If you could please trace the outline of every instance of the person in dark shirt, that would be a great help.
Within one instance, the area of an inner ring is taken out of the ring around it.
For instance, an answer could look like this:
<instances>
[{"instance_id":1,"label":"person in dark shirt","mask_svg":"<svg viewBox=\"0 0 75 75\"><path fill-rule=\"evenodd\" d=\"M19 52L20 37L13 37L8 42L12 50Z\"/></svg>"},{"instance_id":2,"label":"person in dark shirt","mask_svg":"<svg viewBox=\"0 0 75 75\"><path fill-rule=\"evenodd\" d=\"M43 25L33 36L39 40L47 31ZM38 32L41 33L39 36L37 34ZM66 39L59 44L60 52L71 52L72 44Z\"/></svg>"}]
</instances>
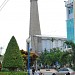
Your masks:
<instances>
[{"instance_id":1,"label":"person in dark shirt","mask_svg":"<svg viewBox=\"0 0 75 75\"><path fill-rule=\"evenodd\" d=\"M52 75L56 75L54 72Z\"/></svg>"},{"instance_id":2,"label":"person in dark shirt","mask_svg":"<svg viewBox=\"0 0 75 75\"><path fill-rule=\"evenodd\" d=\"M66 75L70 75L69 71Z\"/></svg>"},{"instance_id":3,"label":"person in dark shirt","mask_svg":"<svg viewBox=\"0 0 75 75\"><path fill-rule=\"evenodd\" d=\"M32 75L34 75L35 71L35 68L33 66L32 71Z\"/></svg>"}]
</instances>

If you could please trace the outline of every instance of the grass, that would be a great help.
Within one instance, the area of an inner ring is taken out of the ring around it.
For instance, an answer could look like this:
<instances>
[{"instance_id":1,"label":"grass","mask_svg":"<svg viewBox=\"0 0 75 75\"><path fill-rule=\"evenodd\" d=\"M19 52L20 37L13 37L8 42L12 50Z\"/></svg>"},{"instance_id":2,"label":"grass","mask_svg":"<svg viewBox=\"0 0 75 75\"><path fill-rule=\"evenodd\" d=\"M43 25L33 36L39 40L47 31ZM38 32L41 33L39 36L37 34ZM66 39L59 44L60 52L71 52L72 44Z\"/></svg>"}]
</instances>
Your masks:
<instances>
[{"instance_id":1,"label":"grass","mask_svg":"<svg viewBox=\"0 0 75 75\"><path fill-rule=\"evenodd\" d=\"M28 75L28 73L26 72L0 72L0 75Z\"/></svg>"}]
</instances>

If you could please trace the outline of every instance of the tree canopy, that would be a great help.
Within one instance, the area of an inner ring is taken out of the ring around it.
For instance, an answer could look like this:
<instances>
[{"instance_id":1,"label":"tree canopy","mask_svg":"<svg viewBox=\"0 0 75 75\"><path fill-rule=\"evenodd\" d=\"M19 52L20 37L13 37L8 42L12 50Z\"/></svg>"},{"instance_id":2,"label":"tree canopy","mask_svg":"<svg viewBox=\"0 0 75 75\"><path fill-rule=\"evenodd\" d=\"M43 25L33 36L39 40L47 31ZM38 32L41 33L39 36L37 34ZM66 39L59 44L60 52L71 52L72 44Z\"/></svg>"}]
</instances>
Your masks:
<instances>
[{"instance_id":1,"label":"tree canopy","mask_svg":"<svg viewBox=\"0 0 75 75\"><path fill-rule=\"evenodd\" d=\"M43 52L41 54L38 59L38 62L42 63L42 65L49 65L50 66L57 65L57 61L60 65L61 66L65 65L70 61L71 61L70 53L66 51L62 51L58 48L54 48L50 50L50 52L46 50Z\"/></svg>"},{"instance_id":2,"label":"tree canopy","mask_svg":"<svg viewBox=\"0 0 75 75\"><path fill-rule=\"evenodd\" d=\"M28 64L28 51L22 50L21 49L21 54L23 58L24 64L26 64L26 68ZM38 56L37 54L31 51L29 57L30 55L30 65L33 65L34 62Z\"/></svg>"},{"instance_id":3,"label":"tree canopy","mask_svg":"<svg viewBox=\"0 0 75 75\"><path fill-rule=\"evenodd\" d=\"M74 65L75 67L75 43L72 41L67 41L65 42L69 48L70 48L72 49L68 52L70 52L71 60L71 61Z\"/></svg>"}]
</instances>

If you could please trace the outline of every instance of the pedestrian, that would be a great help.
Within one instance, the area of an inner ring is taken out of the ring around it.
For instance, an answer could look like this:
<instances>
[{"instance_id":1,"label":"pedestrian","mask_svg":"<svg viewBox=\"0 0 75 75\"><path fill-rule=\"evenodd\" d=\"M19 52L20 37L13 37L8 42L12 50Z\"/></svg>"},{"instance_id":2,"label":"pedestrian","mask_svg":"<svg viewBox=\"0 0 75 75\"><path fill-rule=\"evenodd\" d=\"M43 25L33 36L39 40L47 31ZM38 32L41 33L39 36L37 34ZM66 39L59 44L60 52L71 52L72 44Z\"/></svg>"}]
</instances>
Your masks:
<instances>
[{"instance_id":1,"label":"pedestrian","mask_svg":"<svg viewBox=\"0 0 75 75\"><path fill-rule=\"evenodd\" d=\"M36 75L41 75L40 69L39 68L36 72Z\"/></svg>"},{"instance_id":2,"label":"pedestrian","mask_svg":"<svg viewBox=\"0 0 75 75\"><path fill-rule=\"evenodd\" d=\"M33 66L32 71L32 75L34 75L35 71L35 68Z\"/></svg>"},{"instance_id":3,"label":"pedestrian","mask_svg":"<svg viewBox=\"0 0 75 75\"><path fill-rule=\"evenodd\" d=\"M70 75L69 71L66 75Z\"/></svg>"},{"instance_id":4,"label":"pedestrian","mask_svg":"<svg viewBox=\"0 0 75 75\"><path fill-rule=\"evenodd\" d=\"M40 73L40 75L45 75L42 73Z\"/></svg>"},{"instance_id":5,"label":"pedestrian","mask_svg":"<svg viewBox=\"0 0 75 75\"><path fill-rule=\"evenodd\" d=\"M54 72L52 75L56 75Z\"/></svg>"}]
</instances>

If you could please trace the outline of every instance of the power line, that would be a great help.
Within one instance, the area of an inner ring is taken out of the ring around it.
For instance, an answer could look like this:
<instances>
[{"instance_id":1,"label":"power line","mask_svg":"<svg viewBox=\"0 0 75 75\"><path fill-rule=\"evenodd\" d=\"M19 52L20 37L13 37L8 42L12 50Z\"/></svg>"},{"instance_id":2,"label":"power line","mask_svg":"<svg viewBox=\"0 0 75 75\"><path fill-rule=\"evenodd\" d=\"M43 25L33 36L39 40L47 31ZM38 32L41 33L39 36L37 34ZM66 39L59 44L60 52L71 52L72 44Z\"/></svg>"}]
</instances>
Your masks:
<instances>
[{"instance_id":1,"label":"power line","mask_svg":"<svg viewBox=\"0 0 75 75\"><path fill-rule=\"evenodd\" d=\"M9 0L3 0L5 1L1 4L0 8L0 12L2 10Z\"/></svg>"}]
</instances>

